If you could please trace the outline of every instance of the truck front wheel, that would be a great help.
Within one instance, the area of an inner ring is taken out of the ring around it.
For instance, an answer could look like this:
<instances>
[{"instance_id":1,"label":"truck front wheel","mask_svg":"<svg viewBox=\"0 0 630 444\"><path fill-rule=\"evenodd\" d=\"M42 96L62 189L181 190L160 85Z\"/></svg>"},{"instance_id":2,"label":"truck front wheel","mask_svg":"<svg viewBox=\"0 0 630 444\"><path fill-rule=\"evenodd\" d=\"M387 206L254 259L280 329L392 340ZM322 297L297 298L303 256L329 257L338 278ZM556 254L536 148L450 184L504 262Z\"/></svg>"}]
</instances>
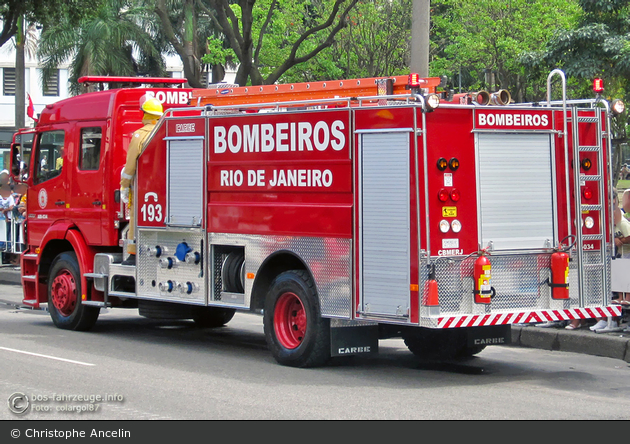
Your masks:
<instances>
[{"instance_id":1,"label":"truck front wheel","mask_svg":"<svg viewBox=\"0 0 630 444\"><path fill-rule=\"evenodd\" d=\"M101 309L97 307L86 306L81 303L81 278L79 265L75 253L71 252L65 252L58 255L54 260L50 268L48 287L48 309L54 323L58 328L71 330L86 331L93 327Z\"/></svg>"},{"instance_id":2,"label":"truck front wheel","mask_svg":"<svg viewBox=\"0 0 630 444\"><path fill-rule=\"evenodd\" d=\"M325 364L330 359L330 326L329 319L321 318L320 313L319 302L314 282L306 271L298 270L283 272L275 278L266 297L264 312L264 328L266 340L269 348L277 362L283 365L298 367L317 367Z\"/></svg>"}]
</instances>

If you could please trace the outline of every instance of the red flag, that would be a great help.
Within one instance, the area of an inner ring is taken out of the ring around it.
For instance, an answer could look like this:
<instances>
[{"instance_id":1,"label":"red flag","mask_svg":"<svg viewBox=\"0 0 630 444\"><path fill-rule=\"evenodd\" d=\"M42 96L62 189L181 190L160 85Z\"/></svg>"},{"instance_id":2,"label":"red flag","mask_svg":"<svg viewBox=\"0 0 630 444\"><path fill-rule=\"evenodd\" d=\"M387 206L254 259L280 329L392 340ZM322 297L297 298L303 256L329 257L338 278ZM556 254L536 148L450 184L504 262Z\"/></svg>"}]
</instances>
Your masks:
<instances>
[{"instance_id":1,"label":"red flag","mask_svg":"<svg viewBox=\"0 0 630 444\"><path fill-rule=\"evenodd\" d=\"M35 121L39 120L38 119L34 117L35 112L34 107L30 94L27 93L28 102L27 113L28 117L29 117Z\"/></svg>"}]
</instances>

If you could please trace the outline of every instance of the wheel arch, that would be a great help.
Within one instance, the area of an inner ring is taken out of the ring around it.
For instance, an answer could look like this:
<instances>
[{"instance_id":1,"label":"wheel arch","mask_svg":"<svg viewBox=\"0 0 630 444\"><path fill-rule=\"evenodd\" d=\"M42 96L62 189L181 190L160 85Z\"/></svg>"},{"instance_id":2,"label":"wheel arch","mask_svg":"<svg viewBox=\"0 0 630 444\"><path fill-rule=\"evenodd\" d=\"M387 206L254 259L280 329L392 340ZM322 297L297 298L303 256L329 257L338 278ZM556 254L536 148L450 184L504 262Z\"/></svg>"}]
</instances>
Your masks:
<instances>
[{"instance_id":1,"label":"wheel arch","mask_svg":"<svg viewBox=\"0 0 630 444\"><path fill-rule=\"evenodd\" d=\"M287 250L279 250L266 258L258 270L255 277L252 290L251 297L250 309L255 311L264 309L266 295L274 279L283 272L291 270L306 270L314 280L313 275L306 263L294 252Z\"/></svg>"},{"instance_id":2,"label":"wheel arch","mask_svg":"<svg viewBox=\"0 0 630 444\"><path fill-rule=\"evenodd\" d=\"M60 254L67 251L73 251L76 255L81 277L81 287L84 293L90 290L84 274L92 271L94 258L96 251L86 243L84 238L74 224L68 223L59 223L52 226L42 241L42 251L39 258L38 271L39 276L49 276L50 269L55 258ZM46 300L39 302L46 302L48 295L45 295Z\"/></svg>"}]
</instances>

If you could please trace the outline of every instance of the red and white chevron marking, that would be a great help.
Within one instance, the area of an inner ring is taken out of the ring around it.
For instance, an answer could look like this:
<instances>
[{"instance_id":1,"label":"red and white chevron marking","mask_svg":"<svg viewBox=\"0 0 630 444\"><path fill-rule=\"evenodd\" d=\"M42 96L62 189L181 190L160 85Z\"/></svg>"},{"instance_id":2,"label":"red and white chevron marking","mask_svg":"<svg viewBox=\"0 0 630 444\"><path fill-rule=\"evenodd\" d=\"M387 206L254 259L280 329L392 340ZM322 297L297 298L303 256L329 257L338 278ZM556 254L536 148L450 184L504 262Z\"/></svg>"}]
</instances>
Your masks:
<instances>
[{"instance_id":1,"label":"red and white chevron marking","mask_svg":"<svg viewBox=\"0 0 630 444\"><path fill-rule=\"evenodd\" d=\"M507 313L468 315L438 317L437 328L453 328L498 325L524 323L539 323L551 321L558 321L578 319L588 319L600 317L616 317L621 315L622 309L620 306L604 306L606 307L581 308L562 310L541 310Z\"/></svg>"}]
</instances>

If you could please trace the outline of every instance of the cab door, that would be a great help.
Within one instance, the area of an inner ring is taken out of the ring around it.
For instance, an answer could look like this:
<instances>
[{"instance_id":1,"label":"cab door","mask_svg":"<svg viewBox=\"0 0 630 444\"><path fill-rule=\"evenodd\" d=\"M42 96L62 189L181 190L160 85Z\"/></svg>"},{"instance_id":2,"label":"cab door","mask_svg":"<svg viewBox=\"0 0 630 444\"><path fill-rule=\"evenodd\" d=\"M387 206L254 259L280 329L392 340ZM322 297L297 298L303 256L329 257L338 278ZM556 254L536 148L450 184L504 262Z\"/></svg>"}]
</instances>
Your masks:
<instances>
[{"instance_id":1,"label":"cab door","mask_svg":"<svg viewBox=\"0 0 630 444\"><path fill-rule=\"evenodd\" d=\"M73 136L75 149L67 156L69 181L69 193L67 197L68 206L67 211L68 216L77 226L88 245L100 245L103 238L102 228L106 209L109 203L104 200L104 168L102 168L102 138L105 127L105 122L79 123L75 128Z\"/></svg>"},{"instance_id":2,"label":"cab door","mask_svg":"<svg viewBox=\"0 0 630 444\"><path fill-rule=\"evenodd\" d=\"M66 210L68 189L69 185L66 172L67 168L63 164L68 141L67 134L67 126L60 127L39 133L35 147L35 151L33 155L32 176L29 181L29 186L27 205L29 240L29 245L40 245L42 239L50 226L66 217Z\"/></svg>"}]
</instances>

